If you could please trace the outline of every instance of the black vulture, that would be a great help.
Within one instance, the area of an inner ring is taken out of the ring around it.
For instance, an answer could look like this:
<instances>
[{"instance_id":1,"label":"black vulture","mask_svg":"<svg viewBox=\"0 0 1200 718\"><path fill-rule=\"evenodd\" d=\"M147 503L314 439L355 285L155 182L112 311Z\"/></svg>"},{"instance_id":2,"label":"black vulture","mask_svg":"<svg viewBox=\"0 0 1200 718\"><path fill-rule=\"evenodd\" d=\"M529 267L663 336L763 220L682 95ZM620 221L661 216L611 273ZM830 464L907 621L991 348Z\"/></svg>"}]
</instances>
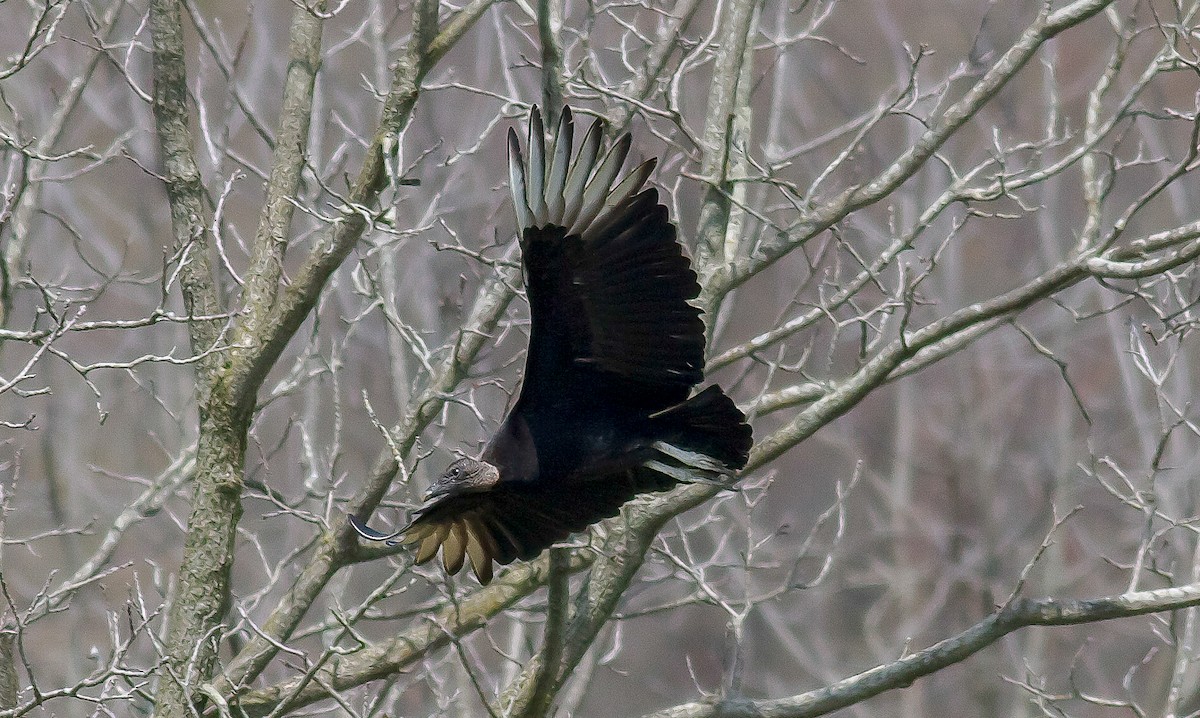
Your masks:
<instances>
[{"instance_id":1,"label":"black vulture","mask_svg":"<svg viewBox=\"0 0 1200 718\"><path fill-rule=\"evenodd\" d=\"M527 160L512 127L508 134L509 170L531 318L530 336L521 391L480 457L456 459L432 487L406 527L387 536L350 517L355 528L364 538L417 544L417 564L433 559L440 545L446 570L455 574L469 558L478 580L485 585L492 577L494 561L503 564L532 558L551 545L617 512L638 493L664 490L685 481L723 481L746 464L753 436L743 414L716 384L690 395L703 378L705 331L700 310L688 303L699 295L700 285L655 189L642 189L656 162L650 159L616 182L632 140L625 133L603 154L603 121L592 123L573 157L573 113L564 107L553 145L546 147L541 115L535 106L530 116Z\"/></svg>"}]
</instances>

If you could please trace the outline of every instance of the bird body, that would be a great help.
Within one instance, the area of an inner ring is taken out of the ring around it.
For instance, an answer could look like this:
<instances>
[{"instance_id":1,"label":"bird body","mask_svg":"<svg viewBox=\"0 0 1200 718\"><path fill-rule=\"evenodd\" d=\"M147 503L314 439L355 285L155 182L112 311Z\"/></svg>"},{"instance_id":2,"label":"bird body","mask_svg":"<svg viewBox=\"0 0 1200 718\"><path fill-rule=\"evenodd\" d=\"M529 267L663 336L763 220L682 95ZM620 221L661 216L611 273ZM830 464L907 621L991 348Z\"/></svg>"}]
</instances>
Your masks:
<instances>
[{"instance_id":1,"label":"bird body","mask_svg":"<svg viewBox=\"0 0 1200 718\"><path fill-rule=\"evenodd\" d=\"M744 467L752 441L751 430L737 406L715 384L692 396L691 391L703 379L704 327L700 310L689 303L701 289L655 189L641 190L655 163L649 160L615 182L632 140L625 134L602 156L602 122L593 123L572 159L574 125L571 111L565 107L553 145L547 149L540 115L535 107L530 120L527 163L514 130L508 136L510 176L531 317L529 345L520 394L479 458L457 459L433 486L407 526L392 536L382 534L351 518L363 537L417 544L417 563L431 559L441 547L446 570L457 573L468 557L479 581L489 582L494 564L533 558L545 548L619 511L622 505L639 493L664 490L696 476L715 481Z\"/></svg>"}]
</instances>

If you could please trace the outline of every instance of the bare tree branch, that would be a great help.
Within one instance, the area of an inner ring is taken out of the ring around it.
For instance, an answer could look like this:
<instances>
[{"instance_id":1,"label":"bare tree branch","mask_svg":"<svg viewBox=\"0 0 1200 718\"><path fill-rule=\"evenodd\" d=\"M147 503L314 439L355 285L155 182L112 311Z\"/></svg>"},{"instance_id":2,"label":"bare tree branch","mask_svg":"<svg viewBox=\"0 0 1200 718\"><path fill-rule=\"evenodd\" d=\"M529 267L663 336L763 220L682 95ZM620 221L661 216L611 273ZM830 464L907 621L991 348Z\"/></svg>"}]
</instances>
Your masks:
<instances>
[{"instance_id":1,"label":"bare tree branch","mask_svg":"<svg viewBox=\"0 0 1200 718\"><path fill-rule=\"evenodd\" d=\"M945 109L913 146L894 161L885 171L868 183L848 188L833 199L815 208L799 221L782 237L761 242L752 254L753 259L743 257L726 267L721 267L705 284L705 297L721 296L854 211L867 207L890 193L922 167L958 128L977 113L1034 55L1051 38L1089 18L1112 4L1112 0L1078 0L1053 12L1045 5L1036 22L1029 26L1018 40L961 99Z\"/></svg>"},{"instance_id":2,"label":"bare tree branch","mask_svg":"<svg viewBox=\"0 0 1200 718\"><path fill-rule=\"evenodd\" d=\"M1200 583L1191 585L1128 593L1110 597L1086 600L1039 599L1017 599L963 632L891 663L874 668L821 689L786 698L759 701L741 698L724 703L692 703L649 714L646 718L700 718L750 714L767 718L795 718L824 715L891 689L908 686L916 679L962 661L1014 631L1031 626L1069 626L1181 609L1200 605Z\"/></svg>"}]
</instances>

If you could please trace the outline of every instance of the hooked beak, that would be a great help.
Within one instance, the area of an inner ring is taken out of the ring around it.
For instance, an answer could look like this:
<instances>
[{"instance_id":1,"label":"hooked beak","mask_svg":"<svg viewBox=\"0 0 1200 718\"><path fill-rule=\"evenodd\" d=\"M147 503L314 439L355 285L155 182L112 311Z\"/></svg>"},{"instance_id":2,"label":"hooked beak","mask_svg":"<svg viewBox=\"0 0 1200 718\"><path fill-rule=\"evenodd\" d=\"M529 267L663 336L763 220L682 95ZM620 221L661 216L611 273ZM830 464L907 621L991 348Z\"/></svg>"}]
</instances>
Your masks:
<instances>
[{"instance_id":1,"label":"hooked beak","mask_svg":"<svg viewBox=\"0 0 1200 718\"><path fill-rule=\"evenodd\" d=\"M456 485L455 482L443 478L434 483L429 489L425 497L425 502L450 494Z\"/></svg>"}]
</instances>

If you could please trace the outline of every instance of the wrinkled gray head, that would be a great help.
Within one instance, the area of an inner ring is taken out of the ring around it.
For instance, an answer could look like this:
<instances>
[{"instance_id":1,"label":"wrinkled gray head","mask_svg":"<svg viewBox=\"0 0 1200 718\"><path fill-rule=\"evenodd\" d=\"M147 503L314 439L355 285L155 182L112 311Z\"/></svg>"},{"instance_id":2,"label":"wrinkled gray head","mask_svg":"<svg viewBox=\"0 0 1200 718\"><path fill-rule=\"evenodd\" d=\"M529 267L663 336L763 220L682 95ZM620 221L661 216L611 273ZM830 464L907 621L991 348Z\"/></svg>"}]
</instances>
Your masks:
<instances>
[{"instance_id":1,"label":"wrinkled gray head","mask_svg":"<svg viewBox=\"0 0 1200 718\"><path fill-rule=\"evenodd\" d=\"M430 488L425 500L442 496L484 491L495 485L499 479L499 471L495 466L487 462L468 457L464 457L452 462L444 473Z\"/></svg>"}]
</instances>

